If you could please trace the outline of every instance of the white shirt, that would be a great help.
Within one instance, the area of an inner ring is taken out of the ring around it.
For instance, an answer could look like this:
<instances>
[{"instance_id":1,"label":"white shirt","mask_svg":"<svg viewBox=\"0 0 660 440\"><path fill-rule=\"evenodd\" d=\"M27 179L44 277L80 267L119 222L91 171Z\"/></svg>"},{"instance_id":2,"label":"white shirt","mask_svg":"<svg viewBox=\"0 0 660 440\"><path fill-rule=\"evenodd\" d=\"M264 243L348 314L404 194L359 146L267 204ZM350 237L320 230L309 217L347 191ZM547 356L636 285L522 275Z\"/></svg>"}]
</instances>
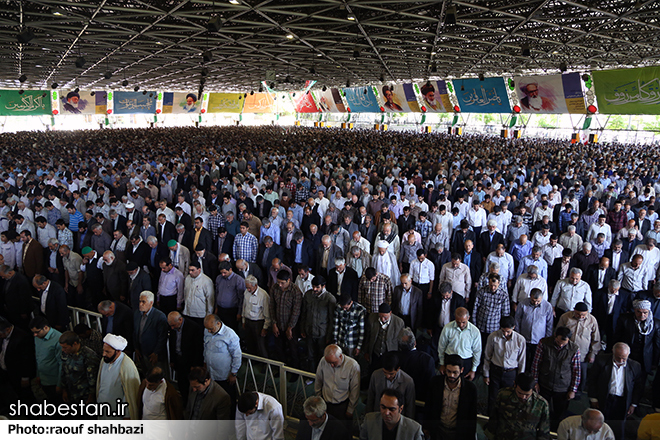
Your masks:
<instances>
[{"instance_id":1,"label":"white shirt","mask_svg":"<svg viewBox=\"0 0 660 440\"><path fill-rule=\"evenodd\" d=\"M569 416L561 422L557 431L557 440L614 440L615 438L612 430L607 423L604 423L598 433L590 434L583 428L582 424L581 415Z\"/></svg>"},{"instance_id":2,"label":"white shirt","mask_svg":"<svg viewBox=\"0 0 660 440\"><path fill-rule=\"evenodd\" d=\"M557 243L554 247L548 242L542 249L542 256L548 264L548 266L551 266L556 258L561 258L564 248L563 246Z\"/></svg>"},{"instance_id":3,"label":"white shirt","mask_svg":"<svg viewBox=\"0 0 660 440\"><path fill-rule=\"evenodd\" d=\"M41 297L41 301L40 308L42 313L45 314L46 312L46 306L47 298L50 286L51 286L51 282L49 281L48 280L48 284L45 289L42 293Z\"/></svg>"},{"instance_id":4,"label":"white shirt","mask_svg":"<svg viewBox=\"0 0 660 440\"><path fill-rule=\"evenodd\" d=\"M165 393L168 386L164 378L155 390L152 391L147 388L144 389L142 397L143 405L143 420L166 420L167 418L165 403Z\"/></svg>"},{"instance_id":5,"label":"white shirt","mask_svg":"<svg viewBox=\"0 0 660 440\"><path fill-rule=\"evenodd\" d=\"M258 399L257 410L252 414L248 416L238 410L236 412L235 426L237 440L284 440L283 428L284 418L281 404L274 398L266 394L258 393Z\"/></svg>"},{"instance_id":6,"label":"white shirt","mask_svg":"<svg viewBox=\"0 0 660 440\"><path fill-rule=\"evenodd\" d=\"M434 280L435 272L435 267L433 263L426 258L422 263L417 259L411 263L410 268L411 275L412 281L421 284L428 284Z\"/></svg>"},{"instance_id":7,"label":"white shirt","mask_svg":"<svg viewBox=\"0 0 660 440\"><path fill-rule=\"evenodd\" d=\"M612 252L612 256L611 267L616 271L618 271L621 263L621 257L622 251L617 252L613 250Z\"/></svg>"},{"instance_id":8,"label":"white shirt","mask_svg":"<svg viewBox=\"0 0 660 440\"><path fill-rule=\"evenodd\" d=\"M569 311L574 310L575 305L579 302L584 302L587 306L590 313L592 309L592 294L591 289L585 281L580 280L577 285L573 285L567 277L566 279L560 280L555 287L552 298L551 303L553 307L557 307L565 311Z\"/></svg>"},{"instance_id":9,"label":"white shirt","mask_svg":"<svg viewBox=\"0 0 660 440\"><path fill-rule=\"evenodd\" d=\"M623 396L625 384L625 369L626 365L625 363L621 366L619 366L613 362L611 377L610 381L609 394L617 396Z\"/></svg>"},{"instance_id":10,"label":"white shirt","mask_svg":"<svg viewBox=\"0 0 660 440\"><path fill-rule=\"evenodd\" d=\"M538 275L536 279L532 279L529 274L525 273L520 276L517 280L512 293L512 302L518 303L525 299L530 297L531 291L532 289L537 288L542 290L543 300L548 301L548 290L547 281Z\"/></svg>"},{"instance_id":11,"label":"white shirt","mask_svg":"<svg viewBox=\"0 0 660 440\"><path fill-rule=\"evenodd\" d=\"M450 316L450 308L451 298L449 299L442 299L441 306L441 310L438 323L440 327L443 327L451 321Z\"/></svg>"}]
</instances>

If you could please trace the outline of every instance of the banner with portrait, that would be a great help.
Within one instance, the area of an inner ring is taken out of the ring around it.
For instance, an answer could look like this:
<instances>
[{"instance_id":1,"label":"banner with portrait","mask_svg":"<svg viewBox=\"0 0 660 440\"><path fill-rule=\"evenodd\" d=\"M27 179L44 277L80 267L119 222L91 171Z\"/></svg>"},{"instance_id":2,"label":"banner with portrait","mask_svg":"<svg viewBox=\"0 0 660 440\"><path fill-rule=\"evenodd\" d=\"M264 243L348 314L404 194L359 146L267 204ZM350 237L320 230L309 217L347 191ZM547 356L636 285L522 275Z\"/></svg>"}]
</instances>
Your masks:
<instances>
[{"instance_id":1,"label":"banner with portrait","mask_svg":"<svg viewBox=\"0 0 660 440\"><path fill-rule=\"evenodd\" d=\"M514 77L515 90L523 113L571 114L584 114L586 110L582 85L579 72L544 76Z\"/></svg>"},{"instance_id":2,"label":"banner with portrait","mask_svg":"<svg viewBox=\"0 0 660 440\"><path fill-rule=\"evenodd\" d=\"M200 96L197 96L197 92L165 92L163 95L162 113L180 114L197 113L201 112L202 100Z\"/></svg>"},{"instance_id":3,"label":"banner with portrait","mask_svg":"<svg viewBox=\"0 0 660 440\"><path fill-rule=\"evenodd\" d=\"M623 69L592 72L595 91L598 104L598 112L605 114L623 114L656 115L660 114L660 67L642 67L644 68Z\"/></svg>"},{"instance_id":4,"label":"banner with portrait","mask_svg":"<svg viewBox=\"0 0 660 440\"><path fill-rule=\"evenodd\" d=\"M207 111L209 113L241 113L243 108L244 101L242 96L237 93L210 93Z\"/></svg>"},{"instance_id":5,"label":"banner with portrait","mask_svg":"<svg viewBox=\"0 0 660 440\"><path fill-rule=\"evenodd\" d=\"M67 91L62 90L59 98L60 110L60 114L65 115L73 115L80 114L84 115L105 114L107 107L107 91L77 91L73 90Z\"/></svg>"},{"instance_id":6,"label":"banner with portrait","mask_svg":"<svg viewBox=\"0 0 660 440\"><path fill-rule=\"evenodd\" d=\"M306 93L302 91L298 91L291 94L296 113L317 113L320 111L314 101L313 96L311 92Z\"/></svg>"},{"instance_id":7,"label":"banner with portrait","mask_svg":"<svg viewBox=\"0 0 660 440\"><path fill-rule=\"evenodd\" d=\"M15 116L38 115L47 115L51 114L51 100L48 91L32 90L26 90L21 94L16 90L0 90L0 116Z\"/></svg>"},{"instance_id":8,"label":"banner with portrait","mask_svg":"<svg viewBox=\"0 0 660 440\"><path fill-rule=\"evenodd\" d=\"M469 79L458 79L453 81L457 97L461 111L467 113L511 113L511 106L503 77L485 78L483 82L477 78Z\"/></svg>"},{"instance_id":9,"label":"banner with portrait","mask_svg":"<svg viewBox=\"0 0 660 440\"><path fill-rule=\"evenodd\" d=\"M343 91L350 111L356 113L367 112L376 113L380 113L380 106L374 93L371 87L368 86L362 87L344 88Z\"/></svg>"},{"instance_id":10,"label":"banner with portrait","mask_svg":"<svg viewBox=\"0 0 660 440\"><path fill-rule=\"evenodd\" d=\"M153 91L139 92L114 91L113 113L118 114L150 114L155 113L157 101L157 93Z\"/></svg>"},{"instance_id":11,"label":"banner with portrait","mask_svg":"<svg viewBox=\"0 0 660 440\"><path fill-rule=\"evenodd\" d=\"M406 83L402 84L388 85L378 86L379 90L382 94L384 104L383 105L385 112L420 112L420 110L413 84L411 83Z\"/></svg>"},{"instance_id":12,"label":"banner with portrait","mask_svg":"<svg viewBox=\"0 0 660 440\"><path fill-rule=\"evenodd\" d=\"M253 95L249 94L244 98L245 101L243 109L243 113L275 113L275 102L272 95L269 93L254 93Z\"/></svg>"},{"instance_id":13,"label":"banner with portrait","mask_svg":"<svg viewBox=\"0 0 660 440\"><path fill-rule=\"evenodd\" d=\"M345 113L346 109L343 102L340 90L337 88L330 88L325 91L320 92L318 96L318 109L322 112L341 113Z\"/></svg>"},{"instance_id":14,"label":"banner with portrait","mask_svg":"<svg viewBox=\"0 0 660 440\"><path fill-rule=\"evenodd\" d=\"M422 105L426 108L426 112L433 113L438 113L453 112L453 107L449 98L449 95L445 80L440 80L438 81L428 81L425 83L416 84L422 96Z\"/></svg>"}]
</instances>

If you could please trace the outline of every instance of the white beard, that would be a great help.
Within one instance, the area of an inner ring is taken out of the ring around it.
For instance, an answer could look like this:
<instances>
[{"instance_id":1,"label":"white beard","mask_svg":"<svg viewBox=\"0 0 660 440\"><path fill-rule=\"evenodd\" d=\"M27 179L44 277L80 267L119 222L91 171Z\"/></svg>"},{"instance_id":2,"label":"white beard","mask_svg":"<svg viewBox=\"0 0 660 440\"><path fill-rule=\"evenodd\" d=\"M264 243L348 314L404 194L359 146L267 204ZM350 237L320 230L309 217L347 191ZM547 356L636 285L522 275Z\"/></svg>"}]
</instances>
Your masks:
<instances>
[{"instance_id":1,"label":"white beard","mask_svg":"<svg viewBox=\"0 0 660 440\"><path fill-rule=\"evenodd\" d=\"M77 109L79 105L79 102L75 103L72 101L68 102L68 104L74 108L76 108Z\"/></svg>"},{"instance_id":2,"label":"white beard","mask_svg":"<svg viewBox=\"0 0 660 440\"><path fill-rule=\"evenodd\" d=\"M538 111L542 109L543 103L542 98L539 96L534 97L536 98L530 97L529 97L528 101L530 108L531 108Z\"/></svg>"}]
</instances>

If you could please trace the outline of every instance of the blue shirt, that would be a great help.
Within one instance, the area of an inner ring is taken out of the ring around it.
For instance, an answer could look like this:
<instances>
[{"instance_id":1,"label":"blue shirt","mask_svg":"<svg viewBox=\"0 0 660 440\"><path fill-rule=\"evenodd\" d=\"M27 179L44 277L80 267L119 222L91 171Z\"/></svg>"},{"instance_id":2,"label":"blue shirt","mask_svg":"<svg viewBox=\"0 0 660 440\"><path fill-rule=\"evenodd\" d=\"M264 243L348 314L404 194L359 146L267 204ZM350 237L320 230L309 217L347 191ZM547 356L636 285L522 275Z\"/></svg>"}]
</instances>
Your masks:
<instances>
[{"instance_id":1,"label":"blue shirt","mask_svg":"<svg viewBox=\"0 0 660 440\"><path fill-rule=\"evenodd\" d=\"M204 341L204 358L211 376L212 380L227 380L229 373L236 375L241 365L242 353L240 347L240 340L236 333L229 327L223 324L220 330L214 334L209 333L205 330Z\"/></svg>"},{"instance_id":2,"label":"blue shirt","mask_svg":"<svg viewBox=\"0 0 660 440\"><path fill-rule=\"evenodd\" d=\"M464 259L463 263L469 267L470 266L472 253L468 254L469 253L464 253Z\"/></svg>"},{"instance_id":3,"label":"blue shirt","mask_svg":"<svg viewBox=\"0 0 660 440\"><path fill-rule=\"evenodd\" d=\"M302 242L298 244L296 244L295 249L295 258L294 263L302 263L302 247L303 243Z\"/></svg>"}]
</instances>

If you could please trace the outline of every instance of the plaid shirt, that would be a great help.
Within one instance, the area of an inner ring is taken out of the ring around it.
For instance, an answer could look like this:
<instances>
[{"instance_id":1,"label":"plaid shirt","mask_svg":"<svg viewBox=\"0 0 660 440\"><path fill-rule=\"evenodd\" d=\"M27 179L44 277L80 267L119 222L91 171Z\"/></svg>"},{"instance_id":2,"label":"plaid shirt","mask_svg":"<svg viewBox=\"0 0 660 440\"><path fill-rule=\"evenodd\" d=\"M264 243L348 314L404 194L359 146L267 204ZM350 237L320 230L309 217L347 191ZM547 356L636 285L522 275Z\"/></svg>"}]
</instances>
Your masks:
<instances>
[{"instance_id":1,"label":"plaid shirt","mask_svg":"<svg viewBox=\"0 0 660 440\"><path fill-rule=\"evenodd\" d=\"M298 203L303 204L307 203L307 199L309 198L309 192L304 186L302 187L297 189L295 195L295 201Z\"/></svg>"},{"instance_id":2,"label":"plaid shirt","mask_svg":"<svg viewBox=\"0 0 660 440\"><path fill-rule=\"evenodd\" d=\"M60 245L67 245L71 251L72 249L73 251L74 244L73 235L70 229L66 228L62 229L64 230L58 230L57 237L58 241Z\"/></svg>"},{"instance_id":3,"label":"plaid shirt","mask_svg":"<svg viewBox=\"0 0 660 440\"><path fill-rule=\"evenodd\" d=\"M290 195L291 199L294 199L296 192L296 186L294 183L290 182L286 184L285 183L285 187L288 191Z\"/></svg>"},{"instance_id":4,"label":"plaid shirt","mask_svg":"<svg viewBox=\"0 0 660 440\"><path fill-rule=\"evenodd\" d=\"M612 211L608 212L606 220L607 224L609 224L611 228L612 234L616 234L619 230L624 228L627 220L627 214L622 210L616 213L613 209Z\"/></svg>"},{"instance_id":5,"label":"plaid shirt","mask_svg":"<svg viewBox=\"0 0 660 440\"><path fill-rule=\"evenodd\" d=\"M488 284L486 287L478 290L475 300L474 307L475 312L472 318L475 325L483 333L489 334L500 329L500 321L503 316L508 316L510 312L510 304L508 294L503 290L499 288L495 293L491 293ZM507 283L500 283L502 285Z\"/></svg>"},{"instance_id":6,"label":"plaid shirt","mask_svg":"<svg viewBox=\"0 0 660 440\"><path fill-rule=\"evenodd\" d=\"M240 233L236 235L233 246L233 254L234 260L243 259L251 263L256 263L256 260L258 248L258 242L256 237L248 232L244 235Z\"/></svg>"},{"instance_id":7,"label":"plaid shirt","mask_svg":"<svg viewBox=\"0 0 660 440\"><path fill-rule=\"evenodd\" d=\"M218 235L218 231L217 231L219 227L225 227L225 219L223 215L219 213L214 216L210 214L207 220L208 224L208 228L212 234L214 241Z\"/></svg>"},{"instance_id":8,"label":"plaid shirt","mask_svg":"<svg viewBox=\"0 0 660 440\"><path fill-rule=\"evenodd\" d=\"M581 378L581 357L579 348L578 347L571 361L571 382L568 390L577 393ZM542 341L539 341L534 357L532 365L532 374L537 383L539 378L539 365L543 356L545 345ZM560 350L555 343L555 349Z\"/></svg>"},{"instance_id":9,"label":"plaid shirt","mask_svg":"<svg viewBox=\"0 0 660 440\"><path fill-rule=\"evenodd\" d=\"M379 306L384 302L391 304L393 287L389 277L386 275L379 273L376 276L376 280L372 282L363 275L359 283L358 298L358 302L364 306L369 313L378 313Z\"/></svg>"},{"instance_id":10,"label":"plaid shirt","mask_svg":"<svg viewBox=\"0 0 660 440\"><path fill-rule=\"evenodd\" d=\"M272 288L270 294L270 315L274 323L279 327L280 331L284 331L288 328L295 328L301 313L302 302L303 298L302 294L298 286L291 282L289 286L285 291L281 289L279 284L275 283Z\"/></svg>"},{"instance_id":11,"label":"plaid shirt","mask_svg":"<svg viewBox=\"0 0 660 440\"><path fill-rule=\"evenodd\" d=\"M360 350L364 341L365 327L366 309L360 304L354 302L348 311L344 310L339 304L336 306L333 335L333 341L338 345L349 349L354 348Z\"/></svg>"},{"instance_id":12,"label":"plaid shirt","mask_svg":"<svg viewBox=\"0 0 660 440\"><path fill-rule=\"evenodd\" d=\"M420 233L421 238L425 242L427 238L431 234L433 226L431 222L429 220L421 221L417 220L415 224L415 230Z\"/></svg>"}]
</instances>

